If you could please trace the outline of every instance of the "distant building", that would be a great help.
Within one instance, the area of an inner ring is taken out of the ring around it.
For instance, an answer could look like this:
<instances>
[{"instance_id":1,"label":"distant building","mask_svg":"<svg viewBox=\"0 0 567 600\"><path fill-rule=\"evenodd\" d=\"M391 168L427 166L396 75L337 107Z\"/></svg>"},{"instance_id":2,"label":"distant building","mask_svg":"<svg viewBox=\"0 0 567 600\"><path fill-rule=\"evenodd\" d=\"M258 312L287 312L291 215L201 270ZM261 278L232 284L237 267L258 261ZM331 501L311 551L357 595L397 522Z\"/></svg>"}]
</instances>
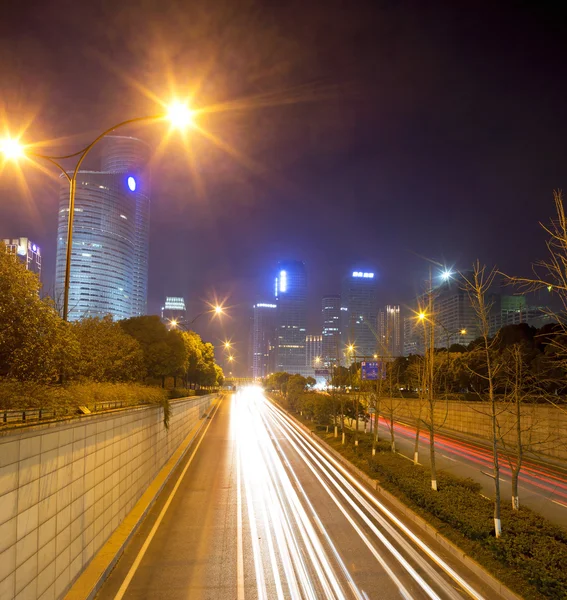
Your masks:
<instances>
[{"instance_id":1,"label":"distant building","mask_svg":"<svg viewBox=\"0 0 567 600\"><path fill-rule=\"evenodd\" d=\"M424 350L424 335L423 328L414 315L404 317L404 331L403 352L403 356L408 356L418 354L423 354Z\"/></svg>"},{"instance_id":2,"label":"distant building","mask_svg":"<svg viewBox=\"0 0 567 600\"><path fill-rule=\"evenodd\" d=\"M86 316L102 316L110 314L117 320L146 314L147 294L149 237L150 185L148 169L149 149L145 143L135 138L122 136L108 136L101 143L101 171L78 171L74 217L69 298L69 320L73 321ZM64 296L68 218L68 181L62 177L59 208L55 284L57 298Z\"/></svg>"},{"instance_id":3,"label":"distant building","mask_svg":"<svg viewBox=\"0 0 567 600\"><path fill-rule=\"evenodd\" d=\"M377 319L378 308L377 295L377 279L374 272L368 271L354 270L343 281L343 288L341 298L342 321L341 330L343 345L342 350L344 354L344 348L350 345L354 345L354 354L358 357L372 357L377 351L378 344Z\"/></svg>"},{"instance_id":4,"label":"distant building","mask_svg":"<svg viewBox=\"0 0 567 600\"><path fill-rule=\"evenodd\" d=\"M318 369L323 367L322 353L323 339L323 335L306 335L306 361L305 366L314 369Z\"/></svg>"},{"instance_id":5,"label":"distant building","mask_svg":"<svg viewBox=\"0 0 567 600\"><path fill-rule=\"evenodd\" d=\"M400 307L399 305L385 305L379 312L378 332L380 341L378 353L386 356L393 357L402 356L403 352L402 343L402 333Z\"/></svg>"},{"instance_id":6,"label":"distant building","mask_svg":"<svg viewBox=\"0 0 567 600\"><path fill-rule=\"evenodd\" d=\"M180 324L185 323L187 317L185 301L183 297L177 297L167 296L165 302L161 309L161 320L167 324L172 321L175 321Z\"/></svg>"},{"instance_id":7,"label":"distant building","mask_svg":"<svg viewBox=\"0 0 567 600\"><path fill-rule=\"evenodd\" d=\"M341 316L341 299L340 295L327 295L322 298L322 358L323 366L327 367L340 362L341 350L340 330Z\"/></svg>"},{"instance_id":8,"label":"distant building","mask_svg":"<svg viewBox=\"0 0 567 600\"><path fill-rule=\"evenodd\" d=\"M19 238L2 239L5 245L8 253L12 254L25 266L27 270L35 272L41 280L42 260L40 247L27 238L23 237Z\"/></svg>"},{"instance_id":9,"label":"distant building","mask_svg":"<svg viewBox=\"0 0 567 600\"><path fill-rule=\"evenodd\" d=\"M305 346L306 336L307 308L307 277L304 263L300 261L285 261L279 263L275 279L275 297L277 306L276 327L276 371L283 371L293 374L297 373L302 375L312 373L306 367L306 350Z\"/></svg>"},{"instance_id":10,"label":"distant building","mask_svg":"<svg viewBox=\"0 0 567 600\"><path fill-rule=\"evenodd\" d=\"M478 318L464 285L464 277L469 277L469 273L463 275L454 274L444 279L441 284L433 288L432 295L433 314L426 317L426 323L434 323L434 347L442 348L457 344L467 345L478 337L479 333ZM417 301L410 314L404 322L404 356L414 352L423 353L424 343L423 323L417 319L417 314L422 311L427 313L428 299L428 294L424 294Z\"/></svg>"},{"instance_id":11,"label":"distant building","mask_svg":"<svg viewBox=\"0 0 567 600\"><path fill-rule=\"evenodd\" d=\"M490 300L491 306L489 320L489 325L490 335L494 336L502 327L524 323L535 328L539 328L553 320L544 307L532 306L527 305L526 297L521 295L504 295L495 293L491 295Z\"/></svg>"},{"instance_id":12,"label":"distant building","mask_svg":"<svg viewBox=\"0 0 567 600\"><path fill-rule=\"evenodd\" d=\"M252 338L251 342L252 350L252 377L256 379L265 377L276 370L275 366L276 346L276 317L277 305L272 303L256 303L253 308L253 317Z\"/></svg>"}]
</instances>

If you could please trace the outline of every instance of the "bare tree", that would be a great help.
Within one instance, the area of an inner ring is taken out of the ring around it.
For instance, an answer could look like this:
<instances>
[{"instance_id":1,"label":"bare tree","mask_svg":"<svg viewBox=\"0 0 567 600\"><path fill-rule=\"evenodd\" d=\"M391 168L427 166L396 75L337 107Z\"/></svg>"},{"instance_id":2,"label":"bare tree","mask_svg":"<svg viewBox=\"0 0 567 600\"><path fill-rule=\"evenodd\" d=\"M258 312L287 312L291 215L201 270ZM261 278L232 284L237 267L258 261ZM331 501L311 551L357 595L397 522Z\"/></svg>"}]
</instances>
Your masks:
<instances>
[{"instance_id":1,"label":"bare tree","mask_svg":"<svg viewBox=\"0 0 567 600\"><path fill-rule=\"evenodd\" d=\"M502 364L495 359L494 352L497 337L491 339L489 333L489 318L491 305L487 300L487 295L497 273L494 268L487 272L487 268L478 261L473 264L472 273L469 278L464 275L464 287L468 294L472 305L477 317L479 330L482 341L482 352L486 373L475 373L484 379L488 388L488 412L491 422L491 435L493 458L493 478L495 492L494 515L495 537L501 537L501 512L499 446L500 435L498 419L500 411L496 401L495 392L495 381Z\"/></svg>"}]
</instances>

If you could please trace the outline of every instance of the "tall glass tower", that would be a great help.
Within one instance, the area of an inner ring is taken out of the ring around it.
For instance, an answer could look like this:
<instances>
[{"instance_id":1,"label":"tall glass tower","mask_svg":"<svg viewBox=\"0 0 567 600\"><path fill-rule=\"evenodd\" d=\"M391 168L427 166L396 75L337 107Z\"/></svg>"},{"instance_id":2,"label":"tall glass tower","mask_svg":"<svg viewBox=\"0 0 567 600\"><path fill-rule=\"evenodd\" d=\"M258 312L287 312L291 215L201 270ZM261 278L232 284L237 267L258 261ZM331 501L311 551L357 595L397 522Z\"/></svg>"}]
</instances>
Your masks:
<instances>
[{"instance_id":1,"label":"tall glass tower","mask_svg":"<svg viewBox=\"0 0 567 600\"><path fill-rule=\"evenodd\" d=\"M328 367L334 364L337 364L342 350L340 346L341 299L340 295L330 295L322 297L322 357L324 366Z\"/></svg>"},{"instance_id":2,"label":"tall glass tower","mask_svg":"<svg viewBox=\"0 0 567 600\"><path fill-rule=\"evenodd\" d=\"M147 301L149 230L150 184L148 169L149 148L143 141L131 137L109 136L102 141L101 171L80 171L77 176L69 300L69 321L77 320L85 316L102 316L110 314L117 320L146 314ZM68 181L62 177L59 210L55 287L57 300L63 297L64 287L68 218Z\"/></svg>"},{"instance_id":3,"label":"tall glass tower","mask_svg":"<svg viewBox=\"0 0 567 600\"><path fill-rule=\"evenodd\" d=\"M300 261L285 261L279 263L275 279L275 296L277 305L276 328L276 371L285 371L292 374L311 374L313 370L306 368L306 334L307 312L307 279L305 265Z\"/></svg>"},{"instance_id":4,"label":"tall glass tower","mask_svg":"<svg viewBox=\"0 0 567 600\"><path fill-rule=\"evenodd\" d=\"M354 354L358 357L371 357L377 352L378 342L377 324L378 310L376 277L374 272L367 270L354 270L343 281L343 288L341 297L342 323L343 346L354 345ZM350 362L349 356L346 363Z\"/></svg>"}]
</instances>

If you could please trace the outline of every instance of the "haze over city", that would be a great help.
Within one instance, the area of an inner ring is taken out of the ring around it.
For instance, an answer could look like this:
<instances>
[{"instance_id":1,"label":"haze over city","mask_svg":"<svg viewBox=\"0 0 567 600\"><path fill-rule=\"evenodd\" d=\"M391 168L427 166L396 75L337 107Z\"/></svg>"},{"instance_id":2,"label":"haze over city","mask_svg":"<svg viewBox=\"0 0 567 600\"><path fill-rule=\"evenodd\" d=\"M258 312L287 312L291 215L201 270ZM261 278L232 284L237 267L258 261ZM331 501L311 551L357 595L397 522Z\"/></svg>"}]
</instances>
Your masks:
<instances>
[{"instance_id":1,"label":"haze over city","mask_svg":"<svg viewBox=\"0 0 567 600\"><path fill-rule=\"evenodd\" d=\"M0 600L176 599L536 600L567 598L567 220L562 189L567 189L567 51L565 7L557 3L373 1L167 0L31 0L0 5Z\"/></svg>"}]
</instances>

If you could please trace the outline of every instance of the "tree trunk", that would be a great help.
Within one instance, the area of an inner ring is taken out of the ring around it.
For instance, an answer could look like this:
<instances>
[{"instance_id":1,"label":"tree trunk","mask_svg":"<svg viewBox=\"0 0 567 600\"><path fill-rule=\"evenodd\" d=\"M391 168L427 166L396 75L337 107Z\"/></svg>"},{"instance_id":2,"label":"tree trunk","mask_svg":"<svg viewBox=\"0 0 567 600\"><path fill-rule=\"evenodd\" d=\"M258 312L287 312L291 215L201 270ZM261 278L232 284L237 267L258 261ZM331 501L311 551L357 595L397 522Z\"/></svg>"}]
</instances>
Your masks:
<instances>
[{"instance_id":1,"label":"tree trunk","mask_svg":"<svg viewBox=\"0 0 567 600\"><path fill-rule=\"evenodd\" d=\"M395 440L394 421L394 416L392 411L390 414L390 428L391 446L391 450L394 454L396 450L395 444Z\"/></svg>"},{"instance_id":2,"label":"tree trunk","mask_svg":"<svg viewBox=\"0 0 567 600\"><path fill-rule=\"evenodd\" d=\"M436 460L435 451L435 445L434 443L435 439L434 424L433 419L430 424L429 430L430 438L430 460L431 482L431 486L432 490L436 491L438 490L437 483Z\"/></svg>"}]
</instances>

